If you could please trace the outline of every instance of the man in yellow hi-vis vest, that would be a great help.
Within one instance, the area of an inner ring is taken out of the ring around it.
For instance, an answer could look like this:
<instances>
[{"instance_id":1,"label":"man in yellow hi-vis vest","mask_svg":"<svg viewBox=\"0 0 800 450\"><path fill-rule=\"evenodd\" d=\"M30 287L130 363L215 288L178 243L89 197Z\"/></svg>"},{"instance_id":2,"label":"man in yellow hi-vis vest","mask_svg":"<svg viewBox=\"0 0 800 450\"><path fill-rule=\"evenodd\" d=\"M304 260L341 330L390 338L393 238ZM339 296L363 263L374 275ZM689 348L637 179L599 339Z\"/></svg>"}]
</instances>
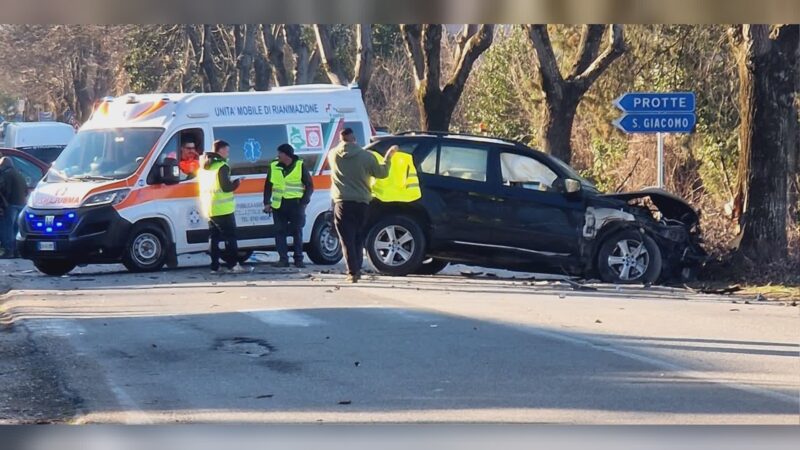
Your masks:
<instances>
[{"instance_id":1,"label":"man in yellow hi-vis vest","mask_svg":"<svg viewBox=\"0 0 800 450\"><path fill-rule=\"evenodd\" d=\"M220 255L225 262L226 269L233 272L248 272L248 270L237 263L238 246L236 235L235 206L234 191L239 187L239 180L232 181L230 177L231 171L227 161L229 154L229 143L218 139L213 145L214 151L205 153L198 176L201 209L203 216L209 219L211 268L212 273L221 273L225 270L220 267ZM225 251L222 256L219 246L220 241L225 241Z\"/></svg>"},{"instance_id":2,"label":"man in yellow hi-vis vest","mask_svg":"<svg viewBox=\"0 0 800 450\"><path fill-rule=\"evenodd\" d=\"M373 179L371 188L373 196L377 199L383 202L412 202L421 198L421 192L416 169L414 165L413 156L407 153L400 151L399 147L395 145L389 149L392 150L391 163L388 177L381 179ZM379 162L383 164L383 157L376 153L373 153Z\"/></svg>"},{"instance_id":3,"label":"man in yellow hi-vis vest","mask_svg":"<svg viewBox=\"0 0 800 450\"><path fill-rule=\"evenodd\" d=\"M288 142L279 146L277 150L277 158L271 163L264 189L264 213L274 213L274 223L276 230L276 248L279 255L279 260L274 266L279 267L289 267L288 256L287 235L291 235L293 240L293 257L295 267L301 268L305 267L303 260L303 228L305 224L305 209L310 200L313 190L313 185L309 172L304 168L303 161L294 154L294 149Z\"/></svg>"}]
</instances>

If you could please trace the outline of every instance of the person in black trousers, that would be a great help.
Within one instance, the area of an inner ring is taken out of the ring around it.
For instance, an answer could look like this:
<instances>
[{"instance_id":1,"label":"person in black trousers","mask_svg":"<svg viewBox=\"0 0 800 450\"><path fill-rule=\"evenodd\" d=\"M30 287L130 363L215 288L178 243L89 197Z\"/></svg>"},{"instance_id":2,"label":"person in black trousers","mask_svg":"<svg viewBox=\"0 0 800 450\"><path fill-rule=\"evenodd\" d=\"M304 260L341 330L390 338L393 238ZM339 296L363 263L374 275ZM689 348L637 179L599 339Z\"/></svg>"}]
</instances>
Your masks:
<instances>
[{"instance_id":1,"label":"person in black trousers","mask_svg":"<svg viewBox=\"0 0 800 450\"><path fill-rule=\"evenodd\" d=\"M294 154L294 148L287 142L278 147L276 160L271 163L264 189L264 213L274 213L274 224L276 228L276 249L279 255L279 260L274 266L279 267L289 267L288 256L287 235L291 235L293 242L293 257L295 267L304 268L303 255L303 228L305 224L305 210L313 192L313 183L309 172L305 168L301 159Z\"/></svg>"},{"instance_id":2,"label":"person in black trousers","mask_svg":"<svg viewBox=\"0 0 800 450\"><path fill-rule=\"evenodd\" d=\"M238 257L238 246L236 232L237 227L235 217L235 198L233 193L239 186L239 180L230 180L231 170L227 162L229 155L229 143L219 140L214 142L214 151L205 153L202 159L202 164L199 175L199 182L201 205L203 212L209 219L211 269L212 273L223 273L227 270L234 273L242 273L249 272L253 268L246 268L237 263ZM224 255L220 250L219 243L225 241L225 250ZM225 262L225 268L220 267L220 256Z\"/></svg>"},{"instance_id":3,"label":"person in black trousers","mask_svg":"<svg viewBox=\"0 0 800 450\"><path fill-rule=\"evenodd\" d=\"M363 261L364 229L368 216L369 204L372 199L370 184L371 178L386 178L389 173L389 161L396 149L390 149L385 156L385 161L381 162L376 156L357 145L355 136L352 129L348 128L341 132L342 141L328 156L332 180L331 193L334 204L334 224L342 244L347 270L347 282L356 283L360 278Z\"/></svg>"}]
</instances>

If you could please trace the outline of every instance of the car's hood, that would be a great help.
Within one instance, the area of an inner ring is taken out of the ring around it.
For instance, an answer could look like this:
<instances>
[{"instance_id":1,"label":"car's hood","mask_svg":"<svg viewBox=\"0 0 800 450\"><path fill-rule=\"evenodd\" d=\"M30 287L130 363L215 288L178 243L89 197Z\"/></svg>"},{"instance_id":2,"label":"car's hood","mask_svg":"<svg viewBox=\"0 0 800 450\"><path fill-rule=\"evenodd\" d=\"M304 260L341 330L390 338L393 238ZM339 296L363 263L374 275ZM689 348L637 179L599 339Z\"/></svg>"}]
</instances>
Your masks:
<instances>
[{"instance_id":1,"label":"car's hood","mask_svg":"<svg viewBox=\"0 0 800 450\"><path fill-rule=\"evenodd\" d=\"M605 198L610 198L628 201L635 199L643 199L649 197L652 202L661 212L664 217L671 219L682 221L688 225L695 224L698 220L698 213L685 201L681 198L659 188L648 188L642 190L616 194L606 194L601 196Z\"/></svg>"}]
</instances>

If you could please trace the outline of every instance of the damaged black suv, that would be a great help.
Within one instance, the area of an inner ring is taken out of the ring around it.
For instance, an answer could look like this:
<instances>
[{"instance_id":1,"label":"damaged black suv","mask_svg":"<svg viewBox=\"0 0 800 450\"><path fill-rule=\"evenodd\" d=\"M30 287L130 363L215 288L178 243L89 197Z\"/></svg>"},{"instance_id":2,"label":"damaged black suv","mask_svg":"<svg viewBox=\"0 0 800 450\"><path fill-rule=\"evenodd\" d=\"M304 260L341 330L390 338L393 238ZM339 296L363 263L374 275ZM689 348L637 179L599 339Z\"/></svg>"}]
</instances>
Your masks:
<instances>
[{"instance_id":1,"label":"damaged black suv","mask_svg":"<svg viewBox=\"0 0 800 450\"><path fill-rule=\"evenodd\" d=\"M393 145L414 156L423 198L411 203L373 201L365 246L372 265L385 275L436 274L451 262L507 269L571 275L617 283L651 283L690 278L706 258L701 242L698 213L683 200L662 190L655 189L619 194L604 194L560 160L514 141L470 135L424 132L407 132L376 138L367 148L382 154Z\"/></svg>"}]
</instances>

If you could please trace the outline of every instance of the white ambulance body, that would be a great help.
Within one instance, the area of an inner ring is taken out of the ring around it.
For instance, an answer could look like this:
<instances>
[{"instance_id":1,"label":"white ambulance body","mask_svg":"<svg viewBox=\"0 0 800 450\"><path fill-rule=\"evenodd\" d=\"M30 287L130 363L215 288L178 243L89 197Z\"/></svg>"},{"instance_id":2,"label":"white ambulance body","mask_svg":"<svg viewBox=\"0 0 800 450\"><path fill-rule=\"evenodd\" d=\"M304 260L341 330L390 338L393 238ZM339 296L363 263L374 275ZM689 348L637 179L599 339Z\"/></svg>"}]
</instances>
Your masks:
<instances>
[{"instance_id":1,"label":"white ambulance body","mask_svg":"<svg viewBox=\"0 0 800 450\"><path fill-rule=\"evenodd\" d=\"M332 227L329 171L325 166L327 152L338 143L340 130L352 127L360 144L366 145L372 132L359 89L329 85L308 85L274 89L269 92L129 95L103 100L31 195L21 218L17 244L23 257L31 259L42 272L56 275L68 272L78 264L122 262L131 271L147 271L177 265L177 255L208 251L208 224L200 212L197 179L178 170L174 162L181 159L181 142L192 141L200 151L212 151L212 143L219 139L229 142L232 177L243 179L236 193L236 216L241 259L245 259L253 250L275 248L273 218L263 213L263 192L266 175L280 143L291 143L313 177L315 191L306 210L304 246L313 263L334 265L341 257L341 249Z\"/></svg>"}]
</instances>

